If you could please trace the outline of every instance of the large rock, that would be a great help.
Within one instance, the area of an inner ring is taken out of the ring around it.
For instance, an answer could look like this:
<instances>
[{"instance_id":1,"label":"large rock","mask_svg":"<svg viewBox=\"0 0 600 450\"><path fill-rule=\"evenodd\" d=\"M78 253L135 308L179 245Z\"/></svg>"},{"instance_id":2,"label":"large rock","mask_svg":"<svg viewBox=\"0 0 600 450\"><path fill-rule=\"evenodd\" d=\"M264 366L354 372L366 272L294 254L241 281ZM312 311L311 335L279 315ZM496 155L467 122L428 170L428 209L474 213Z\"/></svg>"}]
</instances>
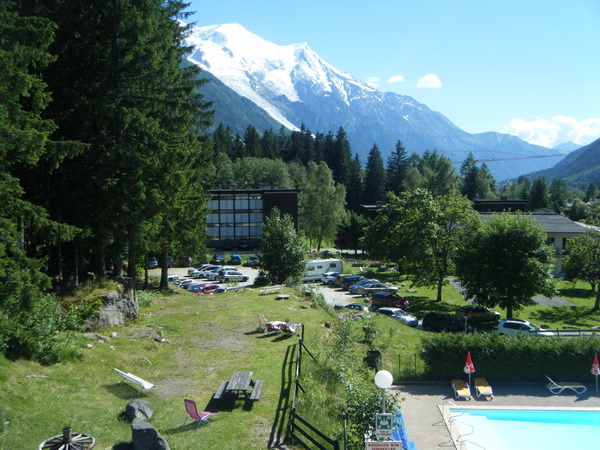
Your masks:
<instances>
[{"instance_id":1,"label":"large rock","mask_svg":"<svg viewBox=\"0 0 600 450\"><path fill-rule=\"evenodd\" d=\"M90 329L97 329L122 326L128 321L132 320L138 317L139 313L139 306L135 286L135 282L129 278L119 278L117 290L109 293L103 300L103 305L97 318L93 322L88 324Z\"/></svg>"},{"instance_id":2,"label":"large rock","mask_svg":"<svg viewBox=\"0 0 600 450\"><path fill-rule=\"evenodd\" d=\"M153 408L150 403L145 400L137 399L129 402L126 406L125 413L128 419L132 421L137 418L145 420L152 418L154 412Z\"/></svg>"},{"instance_id":3,"label":"large rock","mask_svg":"<svg viewBox=\"0 0 600 450\"><path fill-rule=\"evenodd\" d=\"M132 438L134 450L171 450L167 442L153 426L142 419L138 418L133 421L131 426L132 430Z\"/></svg>"}]
</instances>

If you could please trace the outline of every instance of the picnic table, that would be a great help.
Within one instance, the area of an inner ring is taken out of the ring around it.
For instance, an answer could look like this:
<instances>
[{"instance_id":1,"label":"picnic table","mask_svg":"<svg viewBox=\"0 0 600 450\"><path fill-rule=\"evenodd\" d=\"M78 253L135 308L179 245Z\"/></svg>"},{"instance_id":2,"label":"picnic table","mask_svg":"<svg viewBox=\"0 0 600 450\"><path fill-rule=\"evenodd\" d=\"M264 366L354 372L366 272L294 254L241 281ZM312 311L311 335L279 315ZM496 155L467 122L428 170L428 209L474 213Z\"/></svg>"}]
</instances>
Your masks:
<instances>
[{"instance_id":1,"label":"picnic table","mask_svg":"<svg viewBox=\"0 0 600 450\"><path fill-rule=\"evenodd\" d=\"M244 372L234 372L231 376L229 380L222 382L220 387L213 397L215 399L220 399L226 395L232 396L236 398L242 398L254 401L259 400L261 393L264 380L260 380L254 381L252 378L253 372L246 371Z\"/></svg>"}]
</instances>

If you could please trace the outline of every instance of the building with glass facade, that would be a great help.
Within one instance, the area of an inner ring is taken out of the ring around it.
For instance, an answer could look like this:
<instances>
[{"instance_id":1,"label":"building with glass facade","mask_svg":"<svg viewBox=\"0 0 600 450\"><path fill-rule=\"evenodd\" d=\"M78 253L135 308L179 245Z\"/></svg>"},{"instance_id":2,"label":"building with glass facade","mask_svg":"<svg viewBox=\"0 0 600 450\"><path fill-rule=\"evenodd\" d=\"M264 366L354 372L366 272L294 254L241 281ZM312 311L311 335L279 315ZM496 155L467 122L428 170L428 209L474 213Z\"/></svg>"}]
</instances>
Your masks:
<instances>
[{"instance_id":1,"label":"building with glass facade","mask_svg":"<svg viewBox=\"0 0 600 450\"><path fill-rule=\"evenodd\" d=\"M282 214L289 214L292 218L297 229L298 211L298 191L293 189L285 189L264 187L260 189L219 189L211 190L211 199L208 204L210 211L206 218L207 228L207 234L212 238L208 244L209 248L229 250L235 248L244 249L260 247L262 239L262 227L264 219L270 215L271 211L275 208L279 209Z\"/></svg>"}]
</instances>

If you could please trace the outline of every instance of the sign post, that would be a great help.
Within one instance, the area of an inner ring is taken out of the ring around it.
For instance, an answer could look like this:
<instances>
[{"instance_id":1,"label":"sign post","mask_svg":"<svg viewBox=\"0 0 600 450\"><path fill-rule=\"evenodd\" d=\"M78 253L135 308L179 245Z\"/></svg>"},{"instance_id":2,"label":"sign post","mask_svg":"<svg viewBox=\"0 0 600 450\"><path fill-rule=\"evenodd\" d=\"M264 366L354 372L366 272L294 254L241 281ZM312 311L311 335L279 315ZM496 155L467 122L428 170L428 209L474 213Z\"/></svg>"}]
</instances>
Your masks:
<instances>
[{"instance_id":1,"label":"sign post","mask_svg":"<svg viewBox=\"0 0 600 450\"><path fill-rule=\"evenodd\" d=\"M391 413L377 413L376 416L376 435L378 439L385 438L391 438L393 429L393 418Z\"/></svg>"}]
</instances>

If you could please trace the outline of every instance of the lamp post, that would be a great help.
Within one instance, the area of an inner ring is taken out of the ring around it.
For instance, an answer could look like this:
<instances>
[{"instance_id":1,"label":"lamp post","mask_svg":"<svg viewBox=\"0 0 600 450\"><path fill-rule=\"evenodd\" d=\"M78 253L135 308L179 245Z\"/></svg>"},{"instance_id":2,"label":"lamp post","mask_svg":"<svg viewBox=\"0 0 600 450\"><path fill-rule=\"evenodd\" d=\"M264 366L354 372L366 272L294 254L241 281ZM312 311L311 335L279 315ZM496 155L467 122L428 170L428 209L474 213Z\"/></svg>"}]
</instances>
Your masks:
<instances>
[{"instance_id":1,"label":"lamp post","mask_svg":"<svg viewBox=\"0 0 600 450\"><path fill-rule=\"evenodd\" d=\"M385 370L379 370L375 375L374 379L375 383L382 391L382 413L385 413L385 390L391 387L393 383L393 376L389 371Z\"/></svg>"}]
</instances>

